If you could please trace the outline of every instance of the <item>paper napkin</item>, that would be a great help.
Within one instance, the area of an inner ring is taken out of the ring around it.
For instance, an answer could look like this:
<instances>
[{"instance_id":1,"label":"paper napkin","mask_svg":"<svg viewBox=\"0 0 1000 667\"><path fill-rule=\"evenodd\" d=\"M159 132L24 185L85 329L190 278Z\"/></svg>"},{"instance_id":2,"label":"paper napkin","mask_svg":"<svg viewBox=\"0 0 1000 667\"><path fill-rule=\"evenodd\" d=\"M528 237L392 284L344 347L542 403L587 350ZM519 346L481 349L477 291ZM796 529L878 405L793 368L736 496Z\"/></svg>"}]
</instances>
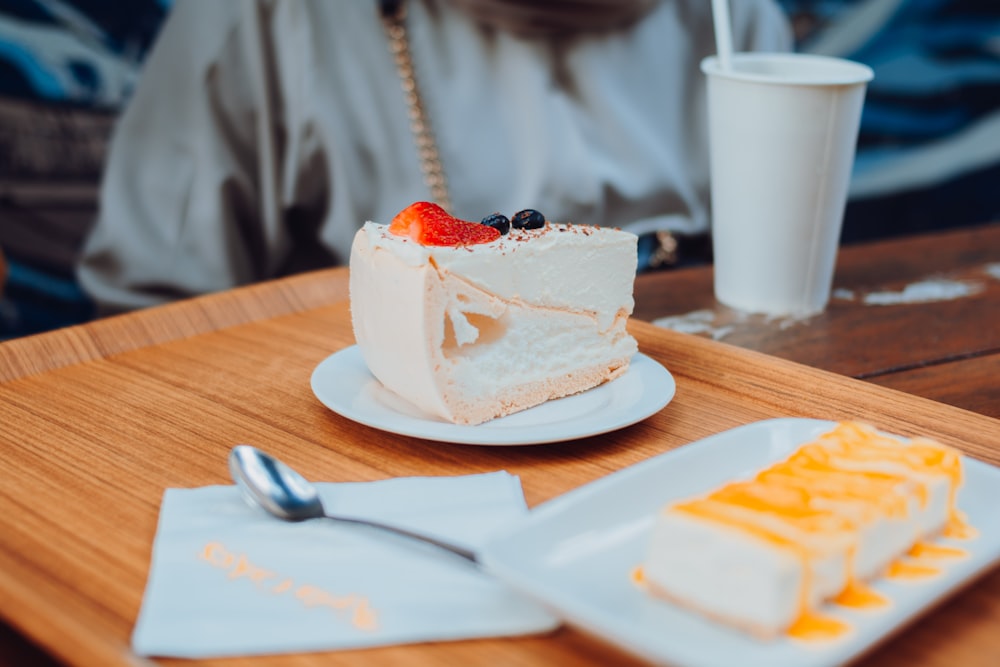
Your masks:
<instances>
[{"instance_id":1,"label":"paper napkin","mask_svg":"<svg viewBox=\"0 0 1000 667\"><path fill-rule=\"evenodd\" d=\"M558 622L542 608L463 559L430 546L370 529L323 520L287 524L247 505L234 485L168 490L164 494L147 586L131 644L139 655L197 658L313 651L430 641L540 633L555 628ZM424 532L475 549L493 532L527 512L519 479L504 472L468 476L431 478L400 478L374 482L317 485L328 512L370 518Z\"/></svg>"}]
</instances>

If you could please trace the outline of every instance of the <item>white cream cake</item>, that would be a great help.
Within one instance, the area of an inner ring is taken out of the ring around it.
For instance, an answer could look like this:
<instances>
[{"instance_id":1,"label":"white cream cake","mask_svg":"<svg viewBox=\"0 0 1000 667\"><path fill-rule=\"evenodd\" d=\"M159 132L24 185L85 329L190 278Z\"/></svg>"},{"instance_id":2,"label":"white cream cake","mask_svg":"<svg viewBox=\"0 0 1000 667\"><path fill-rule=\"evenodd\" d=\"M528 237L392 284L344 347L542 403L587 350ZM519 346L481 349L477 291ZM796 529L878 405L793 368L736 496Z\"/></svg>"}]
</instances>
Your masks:
<instances>
[{"instance_id":1,"label":"white cream cake","mask_svg":"<svg viewBox=\"0 0 1000 667\"><path fill-rule=\"evenodd\" d=\"M830 602L857 607L877 606L886 602L865 584L885 574L919 544L941 534L949 526L955 534L961 533L962 519L954 502L962 478L961 457L955 450L924 438L904 442L861 424L845 422L813 442L801 446L790 457L760 472L754 478L732 482L707 494L667 506L658 514L641 572L641 580L651 593L760 637L805 636L823 627L832 636L843 630L842 624L816 613L820 605ZM914 571L933 572L932 568L913 566ZM940 553L956 552L946 547L938 547Z\"/></svg>"},{"instance_id":2,"label":"white cream cake","mask_svg":"<svg viewBox=\"0 0 1000 667\"><path fill-rule=\"evenodd\" d=\"M514 229L492 242L450 246L423 245L408 237L390 232L388 225L367 222L356 234L350 257L350 300L355 337L370 371L386 387L429 416L460 424L476 424L591 388L624 374L638 345L625 326L633 308L633 286L637 262L636 235L615 229L547 222L539 229Z\"/></svg>"}]
</instances>

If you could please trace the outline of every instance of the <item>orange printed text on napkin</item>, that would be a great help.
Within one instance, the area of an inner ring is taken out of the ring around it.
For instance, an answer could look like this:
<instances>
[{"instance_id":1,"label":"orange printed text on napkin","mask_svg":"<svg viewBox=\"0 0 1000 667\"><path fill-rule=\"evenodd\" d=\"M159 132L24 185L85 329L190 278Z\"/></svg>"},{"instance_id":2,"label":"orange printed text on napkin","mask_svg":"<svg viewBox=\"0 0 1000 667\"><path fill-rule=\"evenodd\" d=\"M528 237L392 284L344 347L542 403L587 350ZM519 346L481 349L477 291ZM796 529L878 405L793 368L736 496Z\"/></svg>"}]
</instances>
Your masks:
<instances>
[{"instance_id":1,"label":"orange printed text on napkin","mask_svg":"<svg viewBox=\"0 0 1000 667\"><path fill-rule=\"evenodd\" d=\"M229 580L244 580L253 584L263 593L273 595L290 595L297 599L306 607L332 610L340 617L346 618L355 628L365 631L374 631L378 629L377 612L371 607L367 598L356 594L336 595L316 586L297 582L291 578L285 577L275 571L266 569L251 562L246 554L232 552L219 542L208 542L198 555L199 559L225 572Z\"/></svg>"}]
</instances>

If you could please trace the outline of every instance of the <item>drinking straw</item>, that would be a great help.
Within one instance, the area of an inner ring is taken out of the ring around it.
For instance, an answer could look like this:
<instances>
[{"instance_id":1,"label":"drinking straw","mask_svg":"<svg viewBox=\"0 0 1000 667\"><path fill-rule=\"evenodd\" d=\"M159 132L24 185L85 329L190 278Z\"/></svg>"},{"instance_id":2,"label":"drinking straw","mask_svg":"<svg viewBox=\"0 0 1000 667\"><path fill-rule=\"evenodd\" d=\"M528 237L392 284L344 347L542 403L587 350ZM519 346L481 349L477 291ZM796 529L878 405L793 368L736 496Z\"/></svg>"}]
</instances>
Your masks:
<instances>
[{"instance_id":1,"label":"drinking straw","mask_svg":"<svg viewBox=\"0 0 1000 667\"><path fill-rule=\"evenodd\" d=\"M712 0L712 7L717 50L717 55L721 69L727 71L731 69L732 39L728 0Z\"/></svg>"}]
</instances>

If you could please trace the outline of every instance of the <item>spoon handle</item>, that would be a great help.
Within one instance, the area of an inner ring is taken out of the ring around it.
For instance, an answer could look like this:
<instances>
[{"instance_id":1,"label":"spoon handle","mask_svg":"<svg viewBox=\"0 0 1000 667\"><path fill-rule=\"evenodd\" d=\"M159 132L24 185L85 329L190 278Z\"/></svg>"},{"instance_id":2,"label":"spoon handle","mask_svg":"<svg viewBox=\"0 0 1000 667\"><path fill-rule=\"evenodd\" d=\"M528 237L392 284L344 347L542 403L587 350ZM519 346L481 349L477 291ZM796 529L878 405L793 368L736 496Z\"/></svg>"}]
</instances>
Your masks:
<instances>
[{"instance_id":1,"label":"spoon handle","mask_svg":"<svg viewBox=\"0 0 1000 667\"><path fill-rule=\"evenodd\" d=\"M478 558L473 551L424 534L413 532L407 529L375 521L328 514L323 514L324 518L336 521L375 528L423 542L448 551L478 565Z\"/></svg>"}]
</instances>

